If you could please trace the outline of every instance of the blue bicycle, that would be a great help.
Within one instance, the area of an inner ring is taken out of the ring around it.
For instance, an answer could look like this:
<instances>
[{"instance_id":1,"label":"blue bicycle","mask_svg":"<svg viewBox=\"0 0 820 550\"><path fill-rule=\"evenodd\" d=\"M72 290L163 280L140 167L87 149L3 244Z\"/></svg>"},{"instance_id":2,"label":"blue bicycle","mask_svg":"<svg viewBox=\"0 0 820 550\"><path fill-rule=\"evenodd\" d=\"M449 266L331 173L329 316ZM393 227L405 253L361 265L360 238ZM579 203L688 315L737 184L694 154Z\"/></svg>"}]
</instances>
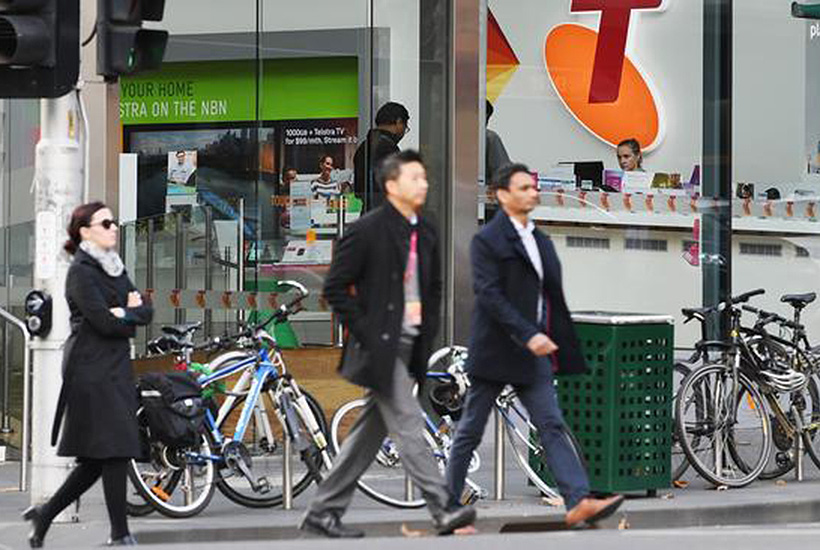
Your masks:
<instances>
[{"instance_id":1,"label":"blue bicycle","mask_svg":"<svg viewBox=\"0 0 820 550\"><path fill-rule=\"evenodd\" d=\"M267 507L280 505L283 500L283 443L287 437L299 459L291 465L294 495L301 493L331 464L331 455L326 436L327 426L321 407L313 397L302 389L288 372L277 341L263 328L271 322L283 322L296 311L308 292L301 284L290 281L281 283L295 289L299 295L292 301L280 307L272 317L236 336L217 338L200 345L194 345L191 339L199 324L164 327L163 347L172 349L186 366L194 367L191 357L194 351L240 347L239 351L224 353L209 363L198 379L206 394L219 383L232 382L231 390L222 391L222 403L212 401L206 412L206 420L199 444L189 448L170 448L151 438L147 425L140 423L150 451L148 461L132 460L129 473L137 492L154 508L170 518L192 517L206 508L216 488L235 503L250 507Z\"/></svg>"}]
</instances>

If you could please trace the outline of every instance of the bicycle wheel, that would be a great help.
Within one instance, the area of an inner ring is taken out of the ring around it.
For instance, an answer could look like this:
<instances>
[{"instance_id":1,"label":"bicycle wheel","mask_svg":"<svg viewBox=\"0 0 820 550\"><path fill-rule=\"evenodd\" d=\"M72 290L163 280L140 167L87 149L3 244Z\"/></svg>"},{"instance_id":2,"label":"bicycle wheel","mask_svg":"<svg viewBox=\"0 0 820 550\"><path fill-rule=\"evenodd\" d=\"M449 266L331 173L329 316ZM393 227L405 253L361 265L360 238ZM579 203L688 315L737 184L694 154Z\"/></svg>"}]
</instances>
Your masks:
<instances>
[{"instance_id":1,"label":"bicycle wheel","mask_svg":"<svg viewBox=\"0 0 820 550\"><path fill-rule=\"evenodd\" d=\"M213 454L211 444L207 435L203 433L199 447L173 449L159 442L150 442L150 459L146 462L130 461L129 476L140 495L155 509L167 517L182 518L195 516L207 507L214 493L215 468L211 458Z\"/></svg>"},{"instance_id":2,"label":"bicycle wheel","mask_svg":"<svg viewBox=\"0 0 820 550\"><path fill-rule=\"evenodd\" d=\"M515 396L515 392L508 390L497 399L496 406L501 413L505 423L507 439L513 451L513 455L519 467L525 474L532 484L540 491L543 496L550 498L562 498L548 469L546 461L546 453L536 428L530 421L526 409ZM586 462L580 445L571 430L565 428L565 434L569 443L586 471Z\"/></svg>"},{"instance_id":3,"label":"bicycle wheel","mask_svg":"<svg viewBox=\"0 0 820 550\"><path fill-rule=\"evenodd\" d=\"M673 422L672 426L671 469L671 480L676 481L681 480L688 469L690 465L688 460L678 439L675 423ZM675 362L673 369L673 398L672 403L676 403L677 395L682 385L683 381L692 370L687 364L680 362Z\"/></svg>"},{"instance_id":4,"label":"bicycle wheel","mask_svg":"<svg viewBox=\"0 0 820 550\"><path fill-rule=\"evenodd\" d=\"M142 497L139 491L134 483L129 483L129 487L126 496L126 511L129 516L134 517L143 517L155 511L154 507ZM139 434L141 439L141 443L145 449L149 449L149 443L147 430L144 426L140 425L139 430Z\"/></svg>"},{"instance_id":5,"label":"bicycle wheel","mask_svg":"<svg viewBox=\"0 0 820 550\"><path fill-rule=\"evenodd\" d=\"M772 435L772 451L766 465L759 477L764 480L776 479L791 471L796 465L795 439L798 416L802 426L810 426L813 419L820 415L816 383L810 377L805 388L793 391L777 391L775 387L769 386L764 395L768 409ZM803 361L804 355L791 345L778 343L770 338L759 338L751 342L750 347L761 365L776 372L784 372L788 370L808 371ZM736 461L742 468L749 469L739 457ZM761 371L761 376L765 376L770 370Z\"/></svg>"},{"instance_id":6,"label":"bicycle wheel","mask_svg":"<svg viewBox=\"0 0 820 550\"><path fill-rule=\"evenodd\" d=\"M253 508L263 508L281 505L283 500L284 430L276 409L274 390L269 389L261 393L241 441L230 441L243 410L247 394L239 395L218 428L227 441L222 450L224 461L217 470L217 487L226 497L240 505ZM292 460L291 465L294 497L303 492L316 478L315 466L325 467L330 459L322 454L328 452L316 448L300 410L297 406L296 411L299 418L297 425L303 439L309 445L305 450L294 449L294 453L301 452L300 460ZM302 391L307 401L310 411L324 434L327 434L327 424L320 405L309 393Z\"/></svg>"},{"instance_id":7,"label":"bicycle wheel","mask_svg":"<svg viewBox=\"0 0 820 550\"><path fill-rule=\"evenodd\" d=\"M393 507L405 509L423 508L427 501L417 496L402 465L397 447L389 437L383 441L375 459L359 480L358 486L361 491L378 502ZM331 442L334 453L338 454L344 441L357 419L365 403L365 399L358 399L345 404L337 410L331 421ZM446 449L442 449L434 437L425 430L424 434L428 447L442 474L446 467Z\"/></svg>"},{"instance_id":8,"label":"bicycle wheel","mask_svg":"<svg viewBox=\"0 0 820 550\"><path fill-rule=\"evenodd\" d=\"M744 374L738 372L738 386L734 387L731 369L721 363L705 365L693 371L684 381L676 401L676 421L679 441L690 463L701 476L717 486L742 487L754 481L765 468L771 449L771 437L768 412L758 391Z\"/></svg>"}]
</instances>

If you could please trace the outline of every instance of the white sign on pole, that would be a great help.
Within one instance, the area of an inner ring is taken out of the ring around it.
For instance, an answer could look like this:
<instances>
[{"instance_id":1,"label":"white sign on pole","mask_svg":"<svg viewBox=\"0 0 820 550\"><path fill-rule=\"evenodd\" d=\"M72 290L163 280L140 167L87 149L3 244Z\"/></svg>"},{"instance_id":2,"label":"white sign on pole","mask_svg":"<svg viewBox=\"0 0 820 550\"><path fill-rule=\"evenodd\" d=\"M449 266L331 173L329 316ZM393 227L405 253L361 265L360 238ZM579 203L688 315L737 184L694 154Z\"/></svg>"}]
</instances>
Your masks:
<instances>
[{"instance_id":1,"label":"white sign on pole","mask_svg":"<svg viewBox=\"0 0 820 550\"><path fill-rule=\"evenodd\" d=\"M43 280L50 279L55 276L56 271L58 250L56 248L54 243L58 241L57 228L57 218L54 212L48 211L37 212L36 221L36 230L35 251L36 255L35 266L35 279Z\"/></svg>"}]
</instances>

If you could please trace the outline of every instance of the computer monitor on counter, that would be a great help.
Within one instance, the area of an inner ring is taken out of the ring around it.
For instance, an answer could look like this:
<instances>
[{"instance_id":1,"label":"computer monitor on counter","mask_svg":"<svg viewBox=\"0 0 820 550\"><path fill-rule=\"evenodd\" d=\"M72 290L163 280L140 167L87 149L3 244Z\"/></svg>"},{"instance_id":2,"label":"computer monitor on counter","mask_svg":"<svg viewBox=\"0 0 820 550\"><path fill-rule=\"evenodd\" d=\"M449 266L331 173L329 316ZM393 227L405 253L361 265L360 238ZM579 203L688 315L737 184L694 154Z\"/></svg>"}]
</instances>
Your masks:
<instances>
[{"instance_id":1,"label":"computer monitor on counter","mask_svg":"<svg viewBox=\"0 0 820 550\"><path fill-rule=\"evenodd\" d=\"M576 178L576 183L579 188L587 190L604 188L604 182L603 178L604 170L604 163L601 161L566 161L558 163L561 165L573 165Z\"/></svg>"}]
</instances>

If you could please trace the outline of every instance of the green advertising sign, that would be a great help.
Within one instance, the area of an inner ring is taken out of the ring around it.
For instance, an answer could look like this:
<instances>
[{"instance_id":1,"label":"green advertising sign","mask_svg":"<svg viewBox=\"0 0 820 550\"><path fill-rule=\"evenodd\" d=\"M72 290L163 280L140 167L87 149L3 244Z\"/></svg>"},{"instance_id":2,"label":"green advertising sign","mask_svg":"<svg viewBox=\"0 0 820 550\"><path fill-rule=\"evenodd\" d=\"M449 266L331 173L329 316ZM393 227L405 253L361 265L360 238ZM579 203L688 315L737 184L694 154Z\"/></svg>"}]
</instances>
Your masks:
<instances>
[{"instance_id":1,"label":"green advertising sign","mask_svg":"<svg viewBox=\"0 0 820 550\"><path fill-rule=\"evenodd\" d=\"M258 74L255 60L166 63L160 71L133 77L122 77L120 87L120 117L123 125L223 122L251 122L256 120L257 98L256 90L259 89L259 119L267 121L337 118L356 118L358 114L358 63L355 57L335 58L306 58L265 60Z\"/></svg>"}]
</instances>

